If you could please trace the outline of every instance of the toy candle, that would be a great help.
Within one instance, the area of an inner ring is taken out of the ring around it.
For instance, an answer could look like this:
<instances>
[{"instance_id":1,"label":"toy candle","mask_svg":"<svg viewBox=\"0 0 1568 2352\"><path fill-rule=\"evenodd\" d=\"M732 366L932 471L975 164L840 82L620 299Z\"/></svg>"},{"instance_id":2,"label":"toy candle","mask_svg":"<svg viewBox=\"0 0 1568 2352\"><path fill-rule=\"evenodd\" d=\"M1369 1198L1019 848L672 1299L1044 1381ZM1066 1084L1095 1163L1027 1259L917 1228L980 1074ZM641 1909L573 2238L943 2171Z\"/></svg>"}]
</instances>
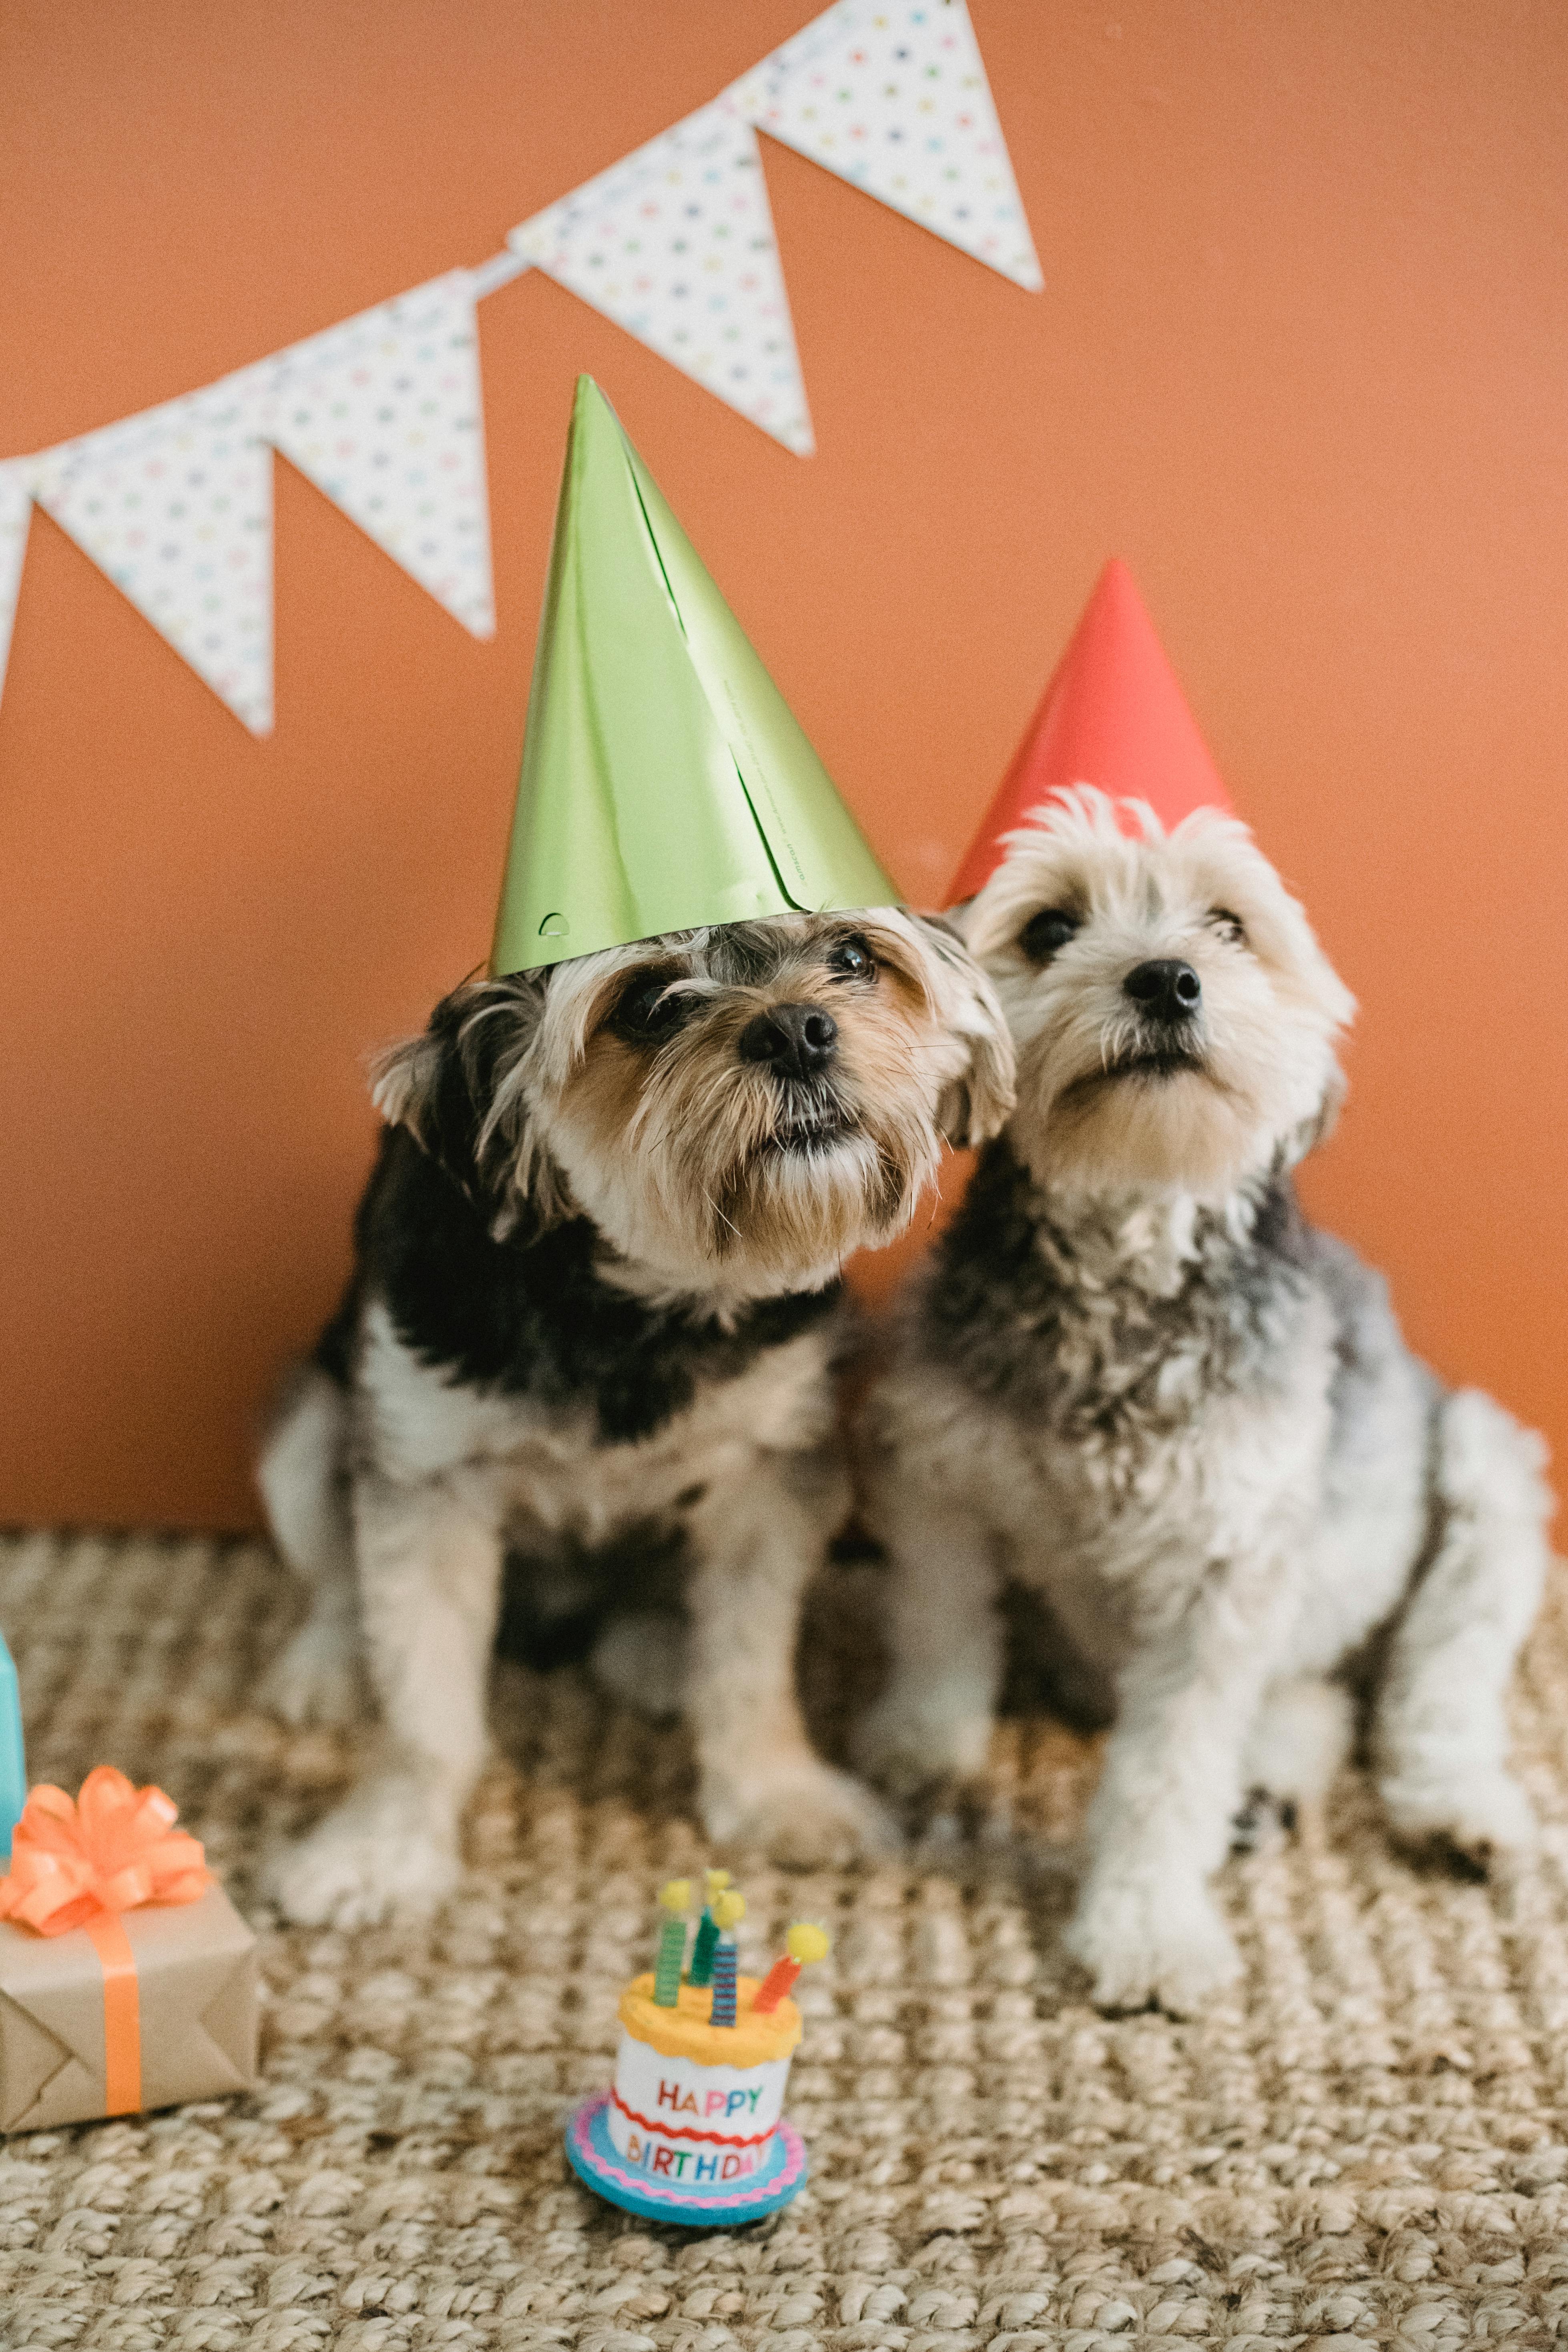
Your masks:
<instances>
[{"instance_id":1,"label":"toy candle","mask_svg":"<svg viewBox=\"0 0 1568 2352\"><path fill-rule=\"evenodd\" d=\"M732 1940L721 1937L715 1951L710 2022L715 2028L733 2027L736 2021L737 2005L737 1952Z\"/></svg>"},{"instance_id":2,"label":"toy candle","mask_svg":"<svg viewBox=\"0 0 1568 2352\"><path fill-rule=\"evenodd\" d=\"M791 1991L803 1966L824 1958L831 1948L830 1939L819 1927L805 1922L791 1926L786 1937L786 1954L776 1960L758 1991L752 2005L754 2013L769 2013L776 2011L780 2001Z\"/></svg>"},{"instance_id":3,"label":"toy candle","mask_svg":"<svg viewBox=\"0 0 1568 2352\"><path fill-rule=\"evenodd\" d=\"M663 1922L656 1963L653 2001L659 2007L672 2009L678 2004L686 1940L686 1914L690 1899L690 1881L677 1878L667 1883L659 1891L659 1903L672 1916Z\"/></svg>"},{"instance_id":4,"label":"toy candle","mask_svg":"<svg viewBox=\"0 0 1568 2352\"><path fill-rule=\"evenodd\" d=\"M710 2022L715 2027L733 2027L736 2021L738 1958L733 1936L728 1932L745 1915L745 1900L739 1892L731 1890L716 1895L710 1908L719 1937L713 1960L713 1987Z\"/></svg>"},{"instance_id":5,"label":"toy candle","mask_svg":"<svg viewBox=\"0 0 1568 2352\"><path fill-rule=\"evenodd\" d=\"M712 1915L712 1906L717 1896L731 1885L731 1874L721 1870L710 1870L705 1873L705 1906L696 1933L688 1980L699 1989L712 1981L715 1951L720 1931Z\"/></svg>"}]
</instances>

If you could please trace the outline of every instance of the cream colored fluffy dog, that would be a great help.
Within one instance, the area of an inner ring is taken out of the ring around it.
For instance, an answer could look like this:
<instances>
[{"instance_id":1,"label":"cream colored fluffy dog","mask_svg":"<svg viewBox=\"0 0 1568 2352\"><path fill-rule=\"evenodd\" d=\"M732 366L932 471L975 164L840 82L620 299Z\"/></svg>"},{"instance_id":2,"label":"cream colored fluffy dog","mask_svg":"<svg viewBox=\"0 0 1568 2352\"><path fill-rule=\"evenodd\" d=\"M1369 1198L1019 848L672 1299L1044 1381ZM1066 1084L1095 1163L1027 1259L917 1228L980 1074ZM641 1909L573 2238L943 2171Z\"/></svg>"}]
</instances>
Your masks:
<instances>
[{"instance_id":1,"label":"cream colored fluffy dog","mask_svg":"<svg viewBox=\"0 0 1568 2352\"><path fill-rule=\"evenodd\" d=\"M1264 1790L1286 1807L1321 1794L1352 1738L1353 1690L1365 1697L1377 1787L1398 1833L1446 1840L1477 1861L1531 1839L1531 1812L1506 1764L1505 1688L1542 1587L1546 1514L1542 1445L1481 1393L1448 1391L1405 1349L1381 1279L1300 1215L1290 1171L1330 1126L1342 1090L1334 1042L1354 1009L1298 907L1238 822L1200 811L1166 835L1148 811L1129 839L1104 796L1082 787L1037 814L960 922L1002 998L1019 1055L1019 1104L901 1317L897 1356L871 1404L871 1515L892 1556L892 1681L859 1743L862 1762L900 1792L973 1774L984 1761L1000 1670L999 1586L1009 1578L1036 1593L1079 1680L1099 1678L1116 1717L1088 1825L1088 1864L1068 1939L1103 2005L1190 2007L1235 1975L1238 1957L1207 1889L1246 1793Z\"/></svg>"}]
</instances>

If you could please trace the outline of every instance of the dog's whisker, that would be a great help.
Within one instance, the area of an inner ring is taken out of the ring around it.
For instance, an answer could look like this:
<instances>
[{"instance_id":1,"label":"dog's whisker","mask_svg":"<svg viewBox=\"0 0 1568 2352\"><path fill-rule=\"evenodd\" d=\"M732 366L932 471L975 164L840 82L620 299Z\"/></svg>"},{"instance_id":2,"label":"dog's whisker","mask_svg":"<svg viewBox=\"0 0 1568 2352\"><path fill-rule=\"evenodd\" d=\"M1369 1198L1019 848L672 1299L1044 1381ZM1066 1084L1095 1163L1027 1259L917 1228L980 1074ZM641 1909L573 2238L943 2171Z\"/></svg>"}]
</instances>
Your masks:
<instances>
[{"instance_id":1,"label":"dog's whisker","mask_svg":"<svg viewBox=\"0 0 1568 2352\"><path fill-rule=\"evenodd\" d=\"M740 1230L733 1221L706 1192L704 1197L717 1220L725 1225L735 1234L736 1238L740 1239Z\"/></svg>"}]
</instances>

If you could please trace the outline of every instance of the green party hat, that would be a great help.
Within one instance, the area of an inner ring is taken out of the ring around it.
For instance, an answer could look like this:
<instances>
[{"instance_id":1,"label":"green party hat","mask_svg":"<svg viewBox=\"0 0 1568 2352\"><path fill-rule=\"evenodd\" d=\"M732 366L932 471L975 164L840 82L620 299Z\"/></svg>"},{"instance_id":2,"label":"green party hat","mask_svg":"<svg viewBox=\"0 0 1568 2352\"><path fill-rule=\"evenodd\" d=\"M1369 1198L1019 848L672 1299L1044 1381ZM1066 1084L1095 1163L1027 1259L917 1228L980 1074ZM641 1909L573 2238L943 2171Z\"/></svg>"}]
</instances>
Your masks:
<instances>
[{"instance_id":1,"label":"green party hat","mask_svg":"<svg viewBox=\"0 0 1568 2352\"><path fill-rule=\"evenodd\" d=\"M496 975L522 971L675 929L804 911L896 904L900 893L876 860L819 760L595 384L579 377L537 646L519 788L490 961Z\"/></svg>"}]
</instances>

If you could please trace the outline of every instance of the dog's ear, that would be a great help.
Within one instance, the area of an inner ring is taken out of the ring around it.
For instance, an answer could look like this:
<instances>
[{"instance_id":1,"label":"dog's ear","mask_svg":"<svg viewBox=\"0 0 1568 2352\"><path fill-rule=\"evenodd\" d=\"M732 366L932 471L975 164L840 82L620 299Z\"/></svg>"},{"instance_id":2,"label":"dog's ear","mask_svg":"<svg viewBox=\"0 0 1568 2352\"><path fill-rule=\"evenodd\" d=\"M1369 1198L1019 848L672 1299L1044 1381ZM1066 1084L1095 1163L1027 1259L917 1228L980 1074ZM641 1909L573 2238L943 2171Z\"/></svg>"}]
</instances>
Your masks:
<instances>
[{"instance_id":1,"label":"dog's ear","mask_svg":"<svg viewBox=\"0 0 1568 2352\"><path fill-rule=\"evenodd\" d=\"M423 1033L376 1054L371 1062L372 1098L387 1123L404 1127L430 1156L471 1196L479 1192L479 1139L493 1092L493 1054L475 1050L483 1044L500 1044L500 1022L492 1019L471 1032L470 1025L489 992L485 983L465 982L437 1004Z\"/></svg>"},{"instance_id":2,"label":"dog's ear","mask_svg":"<svg viewBox=\"0 0 1568 2352\"><path fill-rule=\"evenodd\" d=\"M433 1014L430 1026L416 1035L379 1048L367 1058L372 1101L388 1126L404 1126L426 1150L433 1150L434 1112L440 1085L444 1054Z\"/></svg>"},{"instance_id":3,"label":"dog's ear","mask_svg":"<svg viewBox=\"0 0 1568 2352\"><path fill-rule=\"evenodd\" d=\"M1337 1062L1331 1060L1329 1073L1318 1108L1310 1117L1301 1121L1288 1137L1284 1150L1285 1163L1291 1167L1297 1166L1332 1134L1348 1091L1348 1082Z\"/></svg>"},{"instance_id":4,"label":"dog's ear","mask_svg":"<svg viewBox=\"0 0 1568 2352\"><path fill-rule=\"evenodd\" d=\"M464 982L437 1005L424 1032L377 1054L371 1066L373 1100L389 1124L401 1125L485 1213L497 1239L511 1231L526 1200L542 1223L552 1222L563 1208L549 1157L531 1129L522 1064L540 1026L548 981L544 974L527 974L503 980Z\"/></svg>"},{"instance_id":5,"label":"dog's ear","mask_svg":"<svg viewBox=\"0 0 1568 2352\"><path fill-rule=\"evenodd\" d=\"M937 1122L946 1140L957 1146L978 1146L998 1133L1016 1103L1016 1056L1011 1034L990 980L969 952L955 929L941 916L913 915L928 951L938 1016L946 1029L965 1051L965 1062L946 1085L938 1107Z\"/></svg>"}]
</instances>

